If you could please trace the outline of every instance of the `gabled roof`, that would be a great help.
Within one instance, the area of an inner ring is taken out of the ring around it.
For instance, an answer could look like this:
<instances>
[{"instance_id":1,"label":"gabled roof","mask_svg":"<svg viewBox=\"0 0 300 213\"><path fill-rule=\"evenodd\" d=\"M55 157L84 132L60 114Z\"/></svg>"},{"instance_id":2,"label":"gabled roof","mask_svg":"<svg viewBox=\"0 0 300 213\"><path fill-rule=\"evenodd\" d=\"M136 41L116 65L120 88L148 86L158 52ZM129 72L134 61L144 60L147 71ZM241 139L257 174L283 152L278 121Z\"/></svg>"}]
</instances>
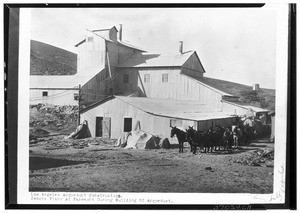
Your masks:
<instances>
[{"instance_id":1,"label":"gabled roof","mask_svg":"<svg viewBox=\"0 0 300 213\"><path fill-rule=\"evenodd\" d=\"M142 52L148 52L140 48L135 46L123 41L118 40L117 43L119 45L128 47L133 49L138 50Z\"/></svg>"},{"instance_id":2,"label":"gabled roof","mask_svg":"<svg viewBox=\"0 0 300 213\"><path fill-rule=\"evenodd\" d=\"M115 28L117 32L118 32L118 31L115 26L114 27L102 29L96 30L86 30L101 38L105 40L106 41L114 43L115 42L96 33L100 31L105 31L109 30L113 28ZM141 48L135 46L123 41L118 40L117 43L119 45L128 47L133 49L138 50L142 52L146 52L146 51L141 49ZM86 39L84 39L82 40L76 44L75 43L75 47L77 47L83 43L86 42Z\"/></svg>"},{"instance_id":3,"label":"gabled roof","mask_svg":"<svg viewBox=\"0 0 300 213\"><path fill-rule=\"evenodd\" d=\"M74 81L74 76L76 75L30 75L30 89L47 89L45 88L53 89L74 88L78 85L76 81Z\"/></svg>"},{"instance_id":4,"label":"gabled roof","mask_svg":"<svg viewBox=\"0 0 300 213\"><path fill-rule=\"evenodd\" d=\"M137 67L135 68L142 67L181 67L188 59L191 55L195 53L195 51L190 51L182 54L172 55L155 54L145 53L137 53L126 59L117 66L120 68L130 68Z\"/></svg>"},{"instance_id":5,"label":"gabled roof","mask_svg":"<svg viewBox=\"0 0 300 213\"><path fill-rule=\"evenodd\" d=\"M117 28L115 26L111 27L110 26L106 27L101 27L101 29L92 30L92 32L103 31L112 30L110 29L116 28L114 29L118 32Z\"/></svg>"}]
</instances>

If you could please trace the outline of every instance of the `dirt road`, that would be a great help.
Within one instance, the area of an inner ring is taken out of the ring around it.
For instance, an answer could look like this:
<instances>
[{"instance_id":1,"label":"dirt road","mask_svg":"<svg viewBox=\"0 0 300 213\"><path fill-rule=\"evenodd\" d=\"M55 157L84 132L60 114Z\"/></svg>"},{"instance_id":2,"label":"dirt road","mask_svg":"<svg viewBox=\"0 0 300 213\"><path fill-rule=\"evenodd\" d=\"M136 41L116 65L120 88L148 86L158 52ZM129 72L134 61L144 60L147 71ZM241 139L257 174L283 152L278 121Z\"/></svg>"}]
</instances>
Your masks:
<instances>
[{"instance_id":1,"label":"dirt road","mask_svg":"<svg viewBox=\"0 0 300 213\"><path fill-rule=\"evenodd\" d=\"M48 141L42 141L36 144L30 145L30 191L92 192L178 192L221 193L272 193L273 181L273 157L269 155L272 152L274 144L263 141L256 141L249 146L234 150L230 155L226 152L214 153L207 154L201 153L194 155L189 151L189 147L185 147L184 153L178 153L178 148L147 150L140 150L126 149L113 146L113 141L109 142L104 142L99 139L86 139L82 141L86 146L67 146L58 145L60 138L52 138L51 143L57 146L50 146Z\"/></svg>"}]
</instances>

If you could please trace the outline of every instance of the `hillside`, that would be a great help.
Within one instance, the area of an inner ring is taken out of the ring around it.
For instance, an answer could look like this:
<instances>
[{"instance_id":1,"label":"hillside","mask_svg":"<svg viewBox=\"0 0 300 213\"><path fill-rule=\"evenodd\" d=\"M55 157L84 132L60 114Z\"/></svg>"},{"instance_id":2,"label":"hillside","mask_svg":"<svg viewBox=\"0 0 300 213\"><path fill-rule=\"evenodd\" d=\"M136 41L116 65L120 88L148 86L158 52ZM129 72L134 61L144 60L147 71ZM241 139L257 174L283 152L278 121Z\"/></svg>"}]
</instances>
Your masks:
<instances>
[{"instance_id":1,"label":"hillside","mask_svg":"<svg viewBox=\"0 0 300 213\"><path fill-rule=\"evenodd\" d=\"M76 74L77 68L77 55L71 52L52 46L48 44L32 40L31 41L31 49L30 70L30 74L33 75L72 75Z\"/></svg>"},{"instance_id":2,"label":"hillside","mask_svg":"<svg viewBox=\"0 0 300 213\"><path fill-rule=\"evenodd\" d=\"M206 81L210 82L209 83L217 85L220 88L224 90L229 92L230 94L241 97L245 99L245 96L250 94L252 90L252 87L250 86L245 85L227 81L211 78L205 77ZM274 110L275 108L275 90L271 89L260 88L258 91L257 95L260 100L262 104L261 108L265 108L270 110ZM247 100L248 103L255 106L257 104L253 102L255 101ZM246 100L242 101L246 102Z\"/></svg>"}]
</instances>

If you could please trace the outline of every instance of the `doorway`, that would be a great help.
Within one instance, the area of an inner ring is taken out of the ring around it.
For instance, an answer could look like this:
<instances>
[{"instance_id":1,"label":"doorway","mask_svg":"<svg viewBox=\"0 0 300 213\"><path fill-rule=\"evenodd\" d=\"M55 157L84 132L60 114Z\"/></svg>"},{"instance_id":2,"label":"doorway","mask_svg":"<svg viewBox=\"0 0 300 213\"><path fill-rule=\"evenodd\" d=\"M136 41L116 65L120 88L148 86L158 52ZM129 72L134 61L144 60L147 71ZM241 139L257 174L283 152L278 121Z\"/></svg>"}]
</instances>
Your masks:
<instances>
[{"instance_id":1,"label":"doorway","mask_svg":"<svg viewBox=\"0 0 300 213\"><path fill-rule=\"evenodd\" d=\"M101 137L103 136L102 125L103 117L96 117L96 127L95 136L97 137Z\"/></svg>"}]
</instances>

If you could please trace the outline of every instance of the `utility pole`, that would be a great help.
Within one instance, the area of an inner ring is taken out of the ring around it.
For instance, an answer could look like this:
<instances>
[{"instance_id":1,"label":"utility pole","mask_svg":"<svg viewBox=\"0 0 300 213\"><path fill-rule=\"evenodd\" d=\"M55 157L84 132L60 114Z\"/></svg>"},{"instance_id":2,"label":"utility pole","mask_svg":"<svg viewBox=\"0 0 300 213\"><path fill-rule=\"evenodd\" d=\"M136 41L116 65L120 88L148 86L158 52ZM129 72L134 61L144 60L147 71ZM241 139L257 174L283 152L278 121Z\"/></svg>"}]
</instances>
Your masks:
<instances>
[{"instance_id":1,"label":"utility pole","mask_svg":"<svg viewBox=\"0 0 300 213\"><path fill-rule=\"evenodd\" d=\"M114 88L112 76L110 65L109 57L108 50L107 52L107 56L108 68L111 84L110 95L113 95L114 93Z\"/></svg>"},{"instance_id":2,"label":"utility pole","mask_svg":"<svg viewBox=\"0 0 300 213\"><path fill-rule=\"evenodd\" d=\"M78 127L80 124L80 114L81 100L81 86L79 83L78 93L79 97L78 95Z\"/></svg>"}]
</instances>

